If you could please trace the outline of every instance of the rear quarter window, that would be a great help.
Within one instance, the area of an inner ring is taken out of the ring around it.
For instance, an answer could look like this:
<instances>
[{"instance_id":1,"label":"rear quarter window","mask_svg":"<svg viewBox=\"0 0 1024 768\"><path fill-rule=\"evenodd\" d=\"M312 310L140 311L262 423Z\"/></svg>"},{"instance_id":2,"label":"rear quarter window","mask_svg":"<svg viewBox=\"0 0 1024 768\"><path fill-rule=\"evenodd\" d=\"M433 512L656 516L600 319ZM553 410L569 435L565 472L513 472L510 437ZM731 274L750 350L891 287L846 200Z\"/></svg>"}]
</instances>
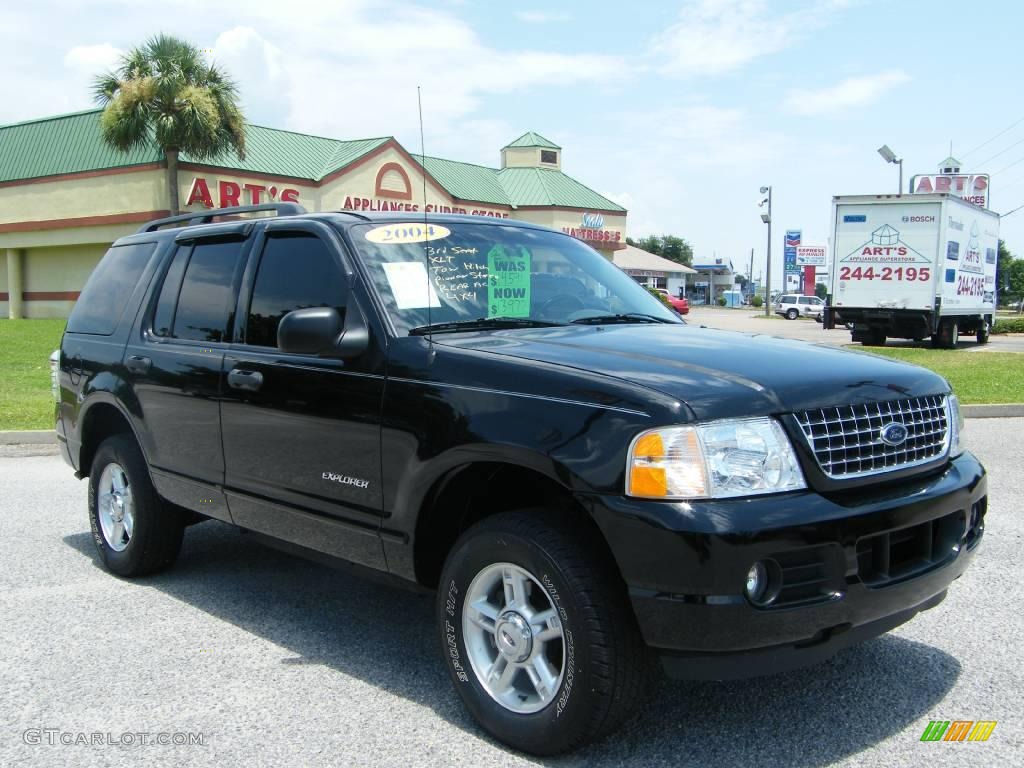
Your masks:
<instances>
[{"instance_id":1,"label":"rear quarter window","mask_svg":"<svg viewBox=\"0 0 1024 768\"><path fill-rule=\"evenodd\" d=\"M156 248L157 243L142 243L111 247L91 274L69 317L67 332L101 335L111 335L117 327L143 272Z\"/></svg>"}]
</instances>

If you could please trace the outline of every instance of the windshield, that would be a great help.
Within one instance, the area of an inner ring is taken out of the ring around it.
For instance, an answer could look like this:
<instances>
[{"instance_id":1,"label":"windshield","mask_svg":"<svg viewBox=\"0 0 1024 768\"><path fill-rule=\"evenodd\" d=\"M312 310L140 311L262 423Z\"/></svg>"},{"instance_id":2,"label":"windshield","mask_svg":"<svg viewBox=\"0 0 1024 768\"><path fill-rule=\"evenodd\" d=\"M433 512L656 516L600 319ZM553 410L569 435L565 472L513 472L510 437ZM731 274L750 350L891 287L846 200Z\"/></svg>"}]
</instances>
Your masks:
<instances>
[{"instance_id":1,"label":"windshield","mask_svg":"<svg viewBox=\"0 0 1024 768\"><path fill-rule=\"evenodd\" d=\"M358 224L350 230L353 242L398 333L440 324L493 319L519 319L519 326L581 322L646 317L657 322L681 322L675 314L604 257L574 238L553 232L490 223L460 222L428 223L424 242L424 222Z\"/></svg>"}]
</instances>

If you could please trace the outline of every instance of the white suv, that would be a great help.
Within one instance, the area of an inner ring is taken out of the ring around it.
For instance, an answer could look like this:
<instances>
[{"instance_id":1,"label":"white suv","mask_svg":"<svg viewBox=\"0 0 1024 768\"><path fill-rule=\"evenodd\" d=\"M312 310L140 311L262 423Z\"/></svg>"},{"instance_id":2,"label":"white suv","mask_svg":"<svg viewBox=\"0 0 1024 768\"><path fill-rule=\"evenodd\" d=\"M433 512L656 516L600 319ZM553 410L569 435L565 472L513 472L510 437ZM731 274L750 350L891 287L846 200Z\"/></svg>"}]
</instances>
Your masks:
<instances>
[{"instance_id":1,"label":"white suv","mask_svg":"<svg viewBox=\"0 0 1024 768\"><path fill-rule=\"evenodd\" d=\"M815 296L808 296L793 294L784 294L777 298L774 307L774 312L791 320L796 320L799 316L814 317L820 322L822 318L822 313L824 306L823 300Z\"/></svg>"}]
</instances>

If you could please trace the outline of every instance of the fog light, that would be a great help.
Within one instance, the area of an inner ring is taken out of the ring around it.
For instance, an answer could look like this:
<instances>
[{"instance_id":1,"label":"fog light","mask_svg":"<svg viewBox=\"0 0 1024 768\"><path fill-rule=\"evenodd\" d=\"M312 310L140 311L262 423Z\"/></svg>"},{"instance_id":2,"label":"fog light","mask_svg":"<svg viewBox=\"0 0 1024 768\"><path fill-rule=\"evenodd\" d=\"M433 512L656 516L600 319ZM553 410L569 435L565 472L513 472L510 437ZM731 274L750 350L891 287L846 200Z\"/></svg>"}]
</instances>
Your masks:
<instances>
[{"instance_id":1,"label":"fog light","mask_svg":"<svg viewBox=\"0 0 1024 768\"><path fill-rule=\"evenodd\" d=\"M755 603L760 603L765 594L768 580L767 570L763 562L759 561L753 564L747 574L746 587L745 591L748 598Z\"/></svg>"}]
</instances>

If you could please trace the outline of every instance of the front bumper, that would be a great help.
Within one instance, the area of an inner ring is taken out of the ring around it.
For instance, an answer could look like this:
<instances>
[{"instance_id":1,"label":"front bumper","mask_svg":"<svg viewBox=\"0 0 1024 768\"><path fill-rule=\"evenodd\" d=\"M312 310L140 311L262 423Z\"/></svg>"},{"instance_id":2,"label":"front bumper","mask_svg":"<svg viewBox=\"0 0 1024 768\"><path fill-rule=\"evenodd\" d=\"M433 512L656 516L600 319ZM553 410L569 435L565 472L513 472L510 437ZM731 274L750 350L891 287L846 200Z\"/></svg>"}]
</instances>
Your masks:
<instances>
[{"instance_id":1,"label":"front bumper","mask_svg":"<svg viewBox=\"0 0 1024 768\"><path fill-rule=\"evenodd\" d=\"M640 628L648 645L663 653L668 671L678 676L721 679L765 674L822 660L846 645L883 633L941 601L949 584L963 573L972 558L983 533L987 483L983 466L967 452L938 473L890 484L824 495L811 491L744 499L673 503L594 495L581 498L604 533L626 583ZM784 575L777 603L757 608L743 595L747 572L757 560L774 560Z\"/></svg>"}]
</instances>

